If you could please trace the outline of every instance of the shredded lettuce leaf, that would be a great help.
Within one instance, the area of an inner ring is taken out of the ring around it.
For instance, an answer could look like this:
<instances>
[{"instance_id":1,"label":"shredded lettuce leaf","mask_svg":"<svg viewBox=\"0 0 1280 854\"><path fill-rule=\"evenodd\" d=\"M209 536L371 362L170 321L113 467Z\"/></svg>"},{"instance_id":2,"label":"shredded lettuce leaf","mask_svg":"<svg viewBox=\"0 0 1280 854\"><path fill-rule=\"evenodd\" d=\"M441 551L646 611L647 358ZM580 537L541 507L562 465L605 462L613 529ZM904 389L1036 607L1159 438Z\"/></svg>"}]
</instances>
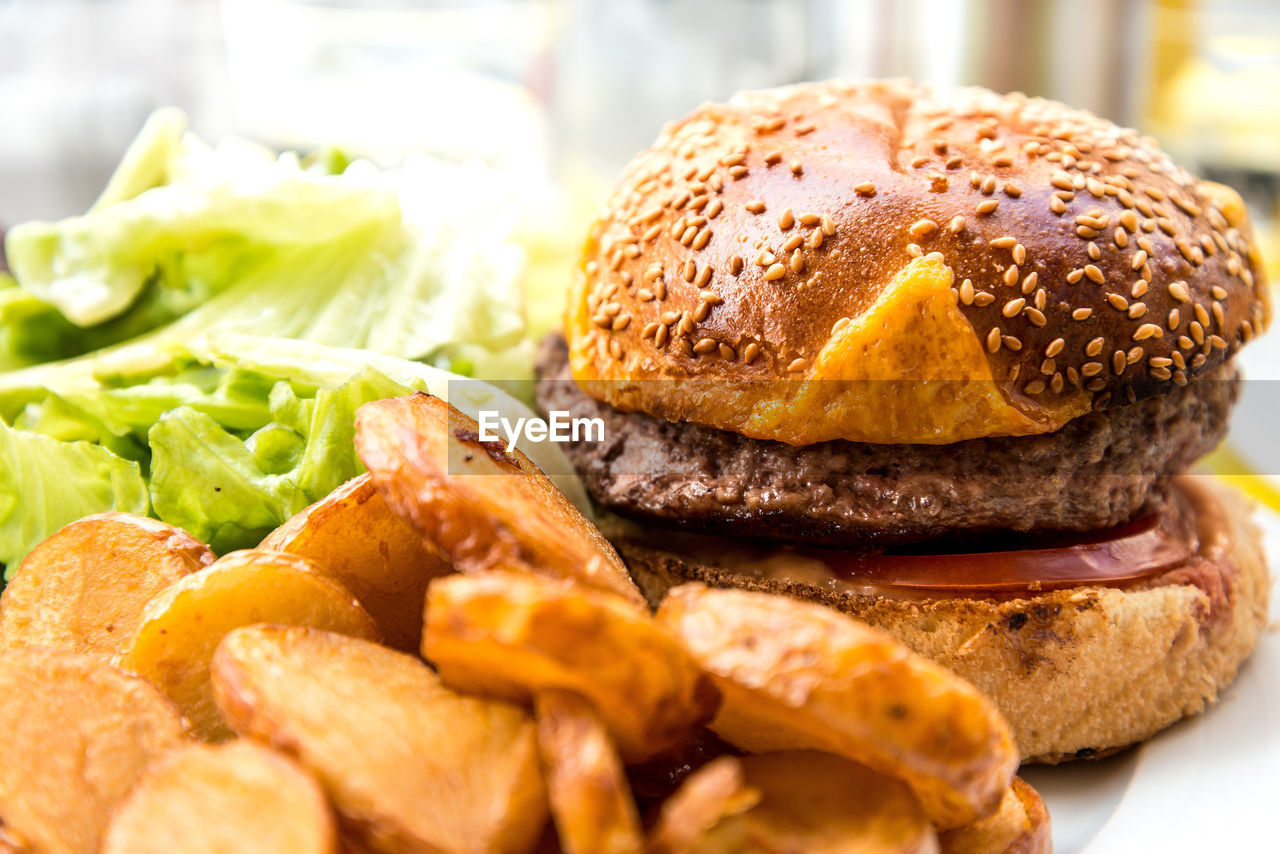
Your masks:
<instances>
[{"instance_id":1,"label":"shredded lettuce leaf","mask_svg":"<svg viewBox=\"0 0 1280 854\"><path fill-rule=\"evenodd\" d=\"M29 550L59 528L84 516L110 509L146 515L150 507L147 487L137 463L119 457L104 447L84 441L64 441L30 431L14 429L0 423L0 536L0 561L7 566L9 575Z\"/></svg>"}]
</instances>

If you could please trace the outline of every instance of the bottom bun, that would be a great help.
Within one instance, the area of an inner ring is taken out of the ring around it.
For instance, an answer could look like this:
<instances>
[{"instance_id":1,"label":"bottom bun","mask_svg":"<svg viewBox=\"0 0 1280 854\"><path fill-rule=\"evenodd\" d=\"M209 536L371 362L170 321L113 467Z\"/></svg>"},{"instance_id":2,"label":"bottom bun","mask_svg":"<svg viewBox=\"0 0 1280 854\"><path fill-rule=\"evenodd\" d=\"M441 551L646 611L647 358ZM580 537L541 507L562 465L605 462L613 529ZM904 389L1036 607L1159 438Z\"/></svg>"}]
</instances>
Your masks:
<instances>
[{"instance_id":1,"label":"bottom bun","mask_svg":"<svg viewBox=\"0 0 1280 854\"><path fill-rule=\"evenodd\" d=\"M1181 477L1178 486L1196 497L1200 509L1201 543L1196 553L1182 566L1128 587L1091 586L1063 589L1017 599L896 597L840 590L815 578L789 578L777 555L757 563L768 571L753 571L753 562L736 559L732 550L719 559L700 551L697 559L651 545L657 538L623 522L610 533L649 602L656 605L671 587L692 579L716 586L770 591L821 602L891 633L916 652L943 664L987 693L1008 718L1025 761L1047 763L1104 756L1141 741L1182 718L1202 712L1215 702L1252 650L1267 621L1270 577L1258 529L1249 520L1250 504L1242 495L1206 477Z\"/></svg>"}]
</instances>

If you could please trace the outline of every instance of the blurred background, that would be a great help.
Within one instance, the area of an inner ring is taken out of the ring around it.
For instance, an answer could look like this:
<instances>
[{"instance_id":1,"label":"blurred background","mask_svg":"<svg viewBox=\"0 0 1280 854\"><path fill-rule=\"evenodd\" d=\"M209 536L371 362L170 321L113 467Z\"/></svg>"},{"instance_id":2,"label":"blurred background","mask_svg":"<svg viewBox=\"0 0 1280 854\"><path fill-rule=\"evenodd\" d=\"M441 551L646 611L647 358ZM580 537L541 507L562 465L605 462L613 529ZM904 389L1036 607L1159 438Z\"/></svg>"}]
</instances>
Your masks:
<instances>
[{"instance_id":1,"label":"blurred background","mask_svg":"<svg viewBox=\"0 0 1280 854\"><path fill-rule=\"evenodd\" d=\"M453 160L480 159L507 172L537 199L532 248L547 280L560 280L584 222L629 156L654 138L663 122L731 91L826 77L909 76L939 84L980 84L1055 98L1149 132L1191 169L1239 188L1249 202L1274 282L1280 272L1280 5L1267 0L428 0L0 0L0 223L65 216L87 209L149 111L167 103L186 108L194 130L209 140L234 132L280 147L341 146L390 166L410 151L428 151ZM1280 347L1256 346L1254 378L1280 369ZM1275 419L1242 419L1251 445L1270 444ZM531 300L530 311L550 323L560 308L555 299Z\"/></svg>"}]
</instances>

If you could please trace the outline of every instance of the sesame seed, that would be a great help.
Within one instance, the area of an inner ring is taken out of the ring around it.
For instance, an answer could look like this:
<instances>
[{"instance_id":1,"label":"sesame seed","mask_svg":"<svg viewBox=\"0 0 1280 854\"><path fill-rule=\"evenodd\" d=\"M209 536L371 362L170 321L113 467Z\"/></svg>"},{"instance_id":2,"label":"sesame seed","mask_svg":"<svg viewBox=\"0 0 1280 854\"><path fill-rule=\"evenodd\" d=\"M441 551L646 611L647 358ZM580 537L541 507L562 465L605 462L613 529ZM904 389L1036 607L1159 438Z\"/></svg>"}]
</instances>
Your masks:
<instances>
[{"instance_id":1,"label":"sesame seed","mask_svg":"<svg viewBox=\"0 0 1280 854\"><path fill-rule=\"evenodd\" d=\"M1022 194L1022 189L1017 185L1011 182L1006 182L1003 186L1003 192L1011 198L1019 198Z\"/></svg>"},{"instance_id":2,"label":"sesame seed","mask_svg":"<svg viewBox=\"0 0 1280 854\"><path fill-rule=\"evenodd\" d=\"M981 188L981 192L986 195L990 195L994 193L997 188L997 179L993 176L987 176L983 182Z\"/></svg>"},{"instance_id":3,"label":"sesame seed","mask_svg":"<svg viewBox=\"0 0 1280 854\"><path fill-rule=\"evenodd\" d=\"M1000 249L1010 249L1017 245L1017 239L1011 236L1005 235L990 241L990 246Z\"/></svg>"},{"instance_id":4,"label":"sesame seed","mask_svg":"<svg viewBox=\"0 0 1280 854\"><path fill-rule=\"evenodd\" d=\"M1168 287L1169 292L1179 303L1186 303L1190 301L1190 295L1184 282L1178 281L1174 281Z\"/></svg>"},{"instance_id":5,"label":"sesame seed","mask_svg":"<svg viewBox=\"0 0 1280 854\"><path fill-rule=\"evenodd\" d=\"M1076 235L1082 239L1092 239L1099 236L1099 232L1094 228L1086 226L1078 226L1076 229Z\"/></svg>"},{"instance_id":6,"label":"sesame seed","mask_svg":"<svg viewBox=\"0 0 1280 854\"><path fill-rule=\"evenodd\" d=\"M699 269L694 281L695 285L703 289L709 282L713 274L713 268L708 264Z\"/></svg>"},{"instance_id":7,"label":"sesame seed","mask_svg":"<svg viewBox=\"0 0 1280 854\"><path fill-rule=\"evenodd\" d=\"M798 232L794 234L783 244L782 249L785 252L792 252L799 248L804 242L805 238L802 233Z\"/></svg>"},{"instance_id":8,"label":"sesame seed","mask_svg":"<svg viewBox=\"0 0 1280 854\"><path fill-rule=\"evenodd\" d=\"M1124 351L1117 349L1112 356L1112 372L1118 376L1122 374L1127 366L1128 360Z\"/></svg>"},{"instance_id":9,"label":"sesame seed","mask_svg":"<svg viewBox=\"0 0 1280 854\"><path fill-rule=\"evenodd\" d=\"M1120 311L1124 311L1128 309L1129 303L1123 296L1113 293L1107 293L1106 298L1113 308Z\"/></svg>"},{"instance_id":10,"label":"sesame seed","mask_svg":"<svg viewBox=\"0 0 1280 854\"><path fill-rule=\"evenodd\" d=\"M1020 312L1026 304L1026 300L1020 297L1009 301L1003 306L1001 313L1007 318L1011 318Z\"/></svg>"},{"instance_id":11,"label":"sesame seed","mask_svg":"<svg viewBox=\"0 0 1280 854\"><path fill-rule=\"evenodd\" d=\"M1002 335L1001 339L1003 346L1015 352L1017 352L1021 350L1023 346L1021 340L1014 336L1008 335Z\"/></svg>"},{"instance_id":12,"label":"sesame seed","mask_svg":"<svg viewBox=\"0 0 1280 854\"><path fill-rule=\"evenodd\" d=\"M786 273L786 267L778 263L773 263L766 271L762 277L767 281L773 281L782 278Z\"/></svg>"},{"instance_id":13,"label":"sesame seed","mask_svg":"<svg viewBox=\"0 0 1280 854\"><path fill-rule=\"evenodd\" d=\"M1101 351L1105 343L1105 339L1100 336L1092 339L1087 343L1084 351L1087 357L1096 357Z\"/></svg>"},{"instance_id":14,"label":"sesame seed","mask_svg":"<svg viewBox=\"0 0 1280 854\"><path fill-rule=\"evenodd\" d=\"M754 214L758 214L764 212L766 208L765 203L760 200L754 200L749 202L744 206L747 211Z\"/></svg>"},{"instance_id":15,"label":"sesame seed","mask_svg":"<svg viewBox=\"0 0 1280 854\"><path fill-rule=\"evenodd\" d=\"M1154 337L1158 338L1163 336L1163 330L1157 325L1150 323L1144 323L1135 330L1132 336L1133 340L1138 341L1145 340Z\"/></svg>"},{"instance_id":16,"label":"sesame seed","mask_svg":"<svg viewBox=\"0 0 1280 854\"><path fill-rule=\"evenodd\" d=\"M1104 365L1096 361L1090 361L1083 364L1080 369L1081 376L1088 378L1096 376L1104 370Z\"/></svg>"},{"instance_id":17,"label":"sesame seed","mask_svg":"<svg viewBox=\"0 0 1280 854\"><path fill-rule=\"evenodd\" d=\"M1071 176L1064 171L1059 170L1053 173L1049 181L1053 186L1063 190L1072 190L1074 186Z\"/></svg>"},{"instance_id":18,"label":"sesame seed","mask_svg":"<svg viewBox=\"0 0 1280 854\"><path fill-rule=\"evenodd\" d=\"M986 340L986 347L989 353L995 354L1000 349L1001 343L1001 334L998 328L993 327L988 334Z\"/></svg>"},{"instance_id":19,"label":"sesame seed","mask_svg":"<svg viewBox=\"0 0 1280 854\"><path fill-rule=\"evenodd\" d=\"M670 325L676 323L682 315L678 312L667 310L660 315L660 320L663 325Z\"/></svg>"},{"instance_id":20,"label":"sesame seed","mask_svg":"<svg viewBox=\"0 0 1280 854\"><path fill-rule=\"evenodd\" d=\"M637 298L641 301L645 302L654 300L654 294L650 289L642 287L637 292Z\"/></svg>"},{"instance_id":21,"label":"sesame seed","mask_svg":"<svg viewBox=\"0 0 1280 854\"><path fill-rule=\"evenodd\" d=\"M796 175L800 175L803 170L802 163L797 159L793 159L789 164L790 171Z\"/></svg>"},{"instance_id":22,"label":"sesame seed","mask_svg":"<svg viewBox=\"0 0 1280 854\"><path fill-rule=\"evenodd\" d=\"M919 239L932 233L937 230L937 225L932 219L921 219L914 223L909 230L911 234L914 238Z\"/></svg>"},{"instance_id":23,"label":"sesame seed","mask_svg":"<svg viewBox=\"0 0 1280 854\"><path fill-rule=\"evenodd\" d=\"M855 185L854 189L857 194L863 196L873 196L876 192L876 188L874 183L870 182L863 182Z\"/></svg>"},{"instance_id":24,"label":"sesame seed","mask_svg":"<svg viewBox=\"0 0 1280 854\"><path fill-rule=\"evenodd\" d=\"M1096 243L1088 243L1087 254L1090 259L1094 261L1100 260L1100 251Z\"/></svg>"},{"instance_id":25,"label":"sesame seed","mask_svg":"<svg viewBox=\"0 0 1280 854\"><path fill-rule=\"evenodd\" d=\"M1034 395L1042 393L1045 390L1046 386L1044 382L1038 379L1028 382L1024 387L1025 393Z\"/></svg>"},{"instance_id":26,"label":"sesame seed","mask_svg":"<svg viewBox=\"0 0 1280 854\"><path fill-rule=\"evenodd\" d=\"M782 159L782 154L777 151L772 151L765 155L765 163L769 166L777 165Z\"/></svg>"},{"instance_id":27,"label":"sesame seed","mask_svg":"<svg viewBox=\"0 0 1280 854\"><path fill-rule=\"evenodd\" d=\"M803 358L796 358L787 366L787 370L790 372L802 371L808 369L808 360Z\"/></svg>"},{"instance_id":28,"label":"sesame seed","mask_svg":"<svg viewBox=\"0 0 1280 854\"><path fill-rule=\"evenodd\" d=\"M623 350L620 341L617 339L611 339L608 346L610 355L616 360L621 360L623 356Z\"/></svg>"},{"instance_id":29,"label":"sesame seed","mask_svg":"<svg viewBox=\"0 0 1280 854\"><path fill-rule=\"evenodd\" d=\"M918 258L923 257L924 254L922 249L917 243L909 243L906 248L908 255L913 258Z\"/></svg>"},{"instance_id":30,"label":"sesame seed","mask_svg":"<svg viewBox=\"0 0 1280 854\"><path fill-rule=\"evenodd\" d=\"M805 262L801 253L797 250L791 253L788 265L790 270L796 274L802 273L805 267Z\"/></svg>"},{"instance_id":31,"label":"sesame seed","mask_svg":"<svg viewBox=\"0 0 1280 854\"><path fill-rule=\"evenodd\" d=\"M1006 268L1002 278L1006 286L1011 287L1017 284L1020 273L1019 269L1016 264Z\"/></svg>"},{"instance_id":32,"label":"sesame seed","mask_svg":"<svg viewBox=\"0 0 1280 854\"><path fill-rule=\"evenodd\" d=\"M812 227L817 225L821 222L821 218L818 214L810 212L805 212L798 217L801 224L807 227Z\"/></svg>"},{"instance_id":33,"label":"sesame seed","mask_svg":"<svg viewBox=\"0 0 1280 854\"><path fill-rule=\"evenodd\" d=\"M702 228L696 235L692 242L692 249L697 250L703 249L709 241L712 235L710 229Z\"/></svg>"},{"instance_id":34,"label":"sesame seed","mask_svg":"<svg viewBox=\"0 0 1280 854\"><path fill-rule=\"evenodd\" d=\"M1066 205L1062 200L1056 197L1052 197L1049 201L1050 208L1052 212L1058 215L1062 215L1066 210Z\"/></svg>"},{"instance_id":35,"label":"sesame seed","mask_svg":"<svg viewBox=\"0 0 1280 854\"><path fill-rule=\"evenodd\" d=\"M1038 282L1038 272L1032 271L1024 277L1021 287L1022 294L1028 294L1035 290ZM1038 305L1037 308L1043 308L1043 305ZM1039 293L1043 293L1042 289Z\"/></svg>"},{"instance_id":36,"label":"sesame seed","mask_svg":"<svg viewBox=\"0 0 1280 854\"><path fill-rule=\"evenodd\" d=\"M983 291L977 291L974 296L974 305L980 307L984 307L992 304L995 300L995 296L989 292Z\"/></svg>"},{"instance_id":37,"label":"sesame seed","mask_svg":"<svg viewBox=\"0 0 1280 854\"><path fill-rule=\"evenodd\" d=\"M736 357L736 352L732 346L721 342L718 346L718 351L721 357L727 361L733 361Z\"/></svg>"},{"instance_id":38,"label":"sesame seed","mask_svg":"<svg viewBox=\"0 0 1280 854\"><path fill-rule=\"evenodd\" d=\"M596 314L591 319L594 325L603 329L609 329L612 323L612 319L610 316L602 314Z\"/></svg>"},{"instance_id":39,"label":"sesame seed","mask_svg":"<svg viewBox=\"0 0 1280 854\"><path fill-rule=\"evenodd\" d=\"M678 241L683 245L687 246L691 245L699 230L694 226L688 226Z\"/></svg>"},{"instance_id":40,"label":"sesame seed","mask_svg":"<svg viewBox=\"0 0 1280 854\"><path fill-rule=\"evenodd\" d=\"M730 259L729 266L731 275L736 276L740 275L745 264L744 260L739 256L734 255Z\"/></svg>"},{"instance_id":41,"label":"sesame seed","mask_svg":"<svg viewBox=\"0 0 1280 854\"><path fill-rule=\"evenodd\" d=\"M714 339L708 338L702 338L692 348L695 353L700 354L707 354L717 349L718 344Z\"/></svg>"},{"instance_id":42,"label":"sesame seed","mask_svg":"<svg viewBox=\"0 0 1280 854\"><path fill-rule=\"evenodd\" d=\"M830 216L824 214L821 218L821 229L823 234L829 237L835 235L835 226L834 222Z\"/></svg>"},{"instance_id":43,"label":"sesame seed","mask_svg":"<svg viewBox=\"0 0 1280 854\"><path fill-rule=\"evenodd\" d=\"M772 253L767 250L762 250L756 257L754 261L755 265L763 267L768 267L776 262L776 258Z\"/></svg>"},{"instance_id":44,"label":"sesame seed","mask_svg":"<svg viewBox=\"0 0 1280 854\"><path fill-rule=\"evenodd\" d=\"M1038 327L1044 327L1047 322L1046 318L1042 311L1036 308L1029 306L1023 311L1032 324Z\"/></svg>"},{"instance_id":45,"label":"sesame seed","mask_svg":"<svg viewBox=\"0 0 1280 854\"><path fill-rule=\"evenodd\" d=\"M1117 227L1113 234L1113 241L1117 247L1122 249L1127 247L1129 242L1128 233L1121 227Z\"/></svg>"},{"instance_id":46,"label":"sesame seed","mask_svg":"<svg viewBox=\"0 0 1280 854\"><path fill-rule=\"evenodd\" d=\"M966 305L971 305L974 301L974 289L971 280L967 278L963 280L959 289L959 296L962 303Z\"/></svg>"},{"instance_id":47,"label":"sesame seed","mask_svg":"<svg viewBox=\"0 0 1280 854\"><path fill-rule=\"evenodd\" d=\"M667 287L664 279L659 278L654 281L654 291L658 300L665 300L667 295Z\"/></svg>"},{"instance_id":48,"label":"sesame seed","mask_svg":"<svg viewBox=\"0 0 1280 854\"><path fill-rule=\"evenodd\" d=\"M706 209L706 215L709 219L713 219L721 213L724 207L723 202L719 199L714 199Z\"/></svg>"},{"instance_id":49,"label":"sesame seed","mask_svg":"<svg viewBox=\"0 0 1280 854\"><path fill-rule=\"evenodd\" d=\"M958 215L952 218L947 227L951 233L959 233L965 229L966 223L965 217Z\"/></svg>"},{"instance_id":50,"label":"sesame seed","mask_svg":"<svg viewBox=\"0 0 1280 854\"><path fill-rule=\"evenodd\" d=\"M682 336L686 336L692 331L693 325L693 319L691 311L685 310L682 314L676 329L678 335Z\"/></svg>"},{"instance_id":51,"label":"sesame seed","mask_svg":"<svg viewBox=\"0 0 1280 854\"><path fill-rule=\"evenodd\" d=\"M754 342L749 342L743 350L743 358L745 363L749 364L755 360L759 354L760 350L759 346Z\"/></svg>"},{"instance_id":52,"label":"sesame seed","mask_svg":"<svg viewBox=\"0 0 1280 854\"><path fill-rule=\"evenodd\" d=\"M739 180L747 175L749 171L746 166L733 166L729 171L730 176L735 180Z\"/></svg>"},{"instance_id":53,"label":"sesame seed","mask_svg":"<svg viewBox=\"0 0 1280 854\"><path fill-rule=\"evenodd\" d=\"M1065 347L1065 339L1060 337L1055 339L1046 347L1045 354L1047 358L1053 358L1060 354Z\"/></svg>"},{"instance_id":54,"label":"sesame seed","mask_svg":"<svg viewBox=\"0 0 1280 854\"><path fill-rule=\"evenodd\" d=\"M661 324L654 322L650 322L642 329L642 338L646 339L653 337L661 326Z\"/></svg>"},{"instance_id":55,"label":"sesame seed","mask_svg":"<svg viewBox=\"0 0 1280 854\"><path fill-rule=\"evenodd\" d=\"M1135 302L1129 308L1127 314L1130 319L1138 319L1144 316L1147 310L1146 304L1141 302Z\"/></svg>"},{"instance_id":56,"label":"sesame seed","mask_svg":"<svg viewBox=\"0 0 1280 854\"><path fill-rule=\"evenodd\" d=\"M678 346L684 356L692 358L695 355L693 349L692 345L687 338L677 338Z\"/></svg>"},{"instance_id":57,"label":"sesame seed","mask_svg":"<svg viewBox=\"0 0 1280 854\"><path fill-rule=\"evenodd\" d=\"M1212 296L1217 300L1226 300L1228 293L1226 289L1218 285L1214 285L1211 289Z\"/></svg>"},{"instance_id":58,"label":"sesame seed","mask_svg":"<svg viewBox=\"0 0 1280 854\"><path fill-rule=\"evenodd\" d=\"M1073 310L1071 315L1073 320L1080 321L1087 320L1092 314L1092 309L1088 308L1078 308Z\"/></svg>"},{"instance_id":59,"label":"sesame seed","mask_svg":"<svg viewBox=\"0 0 1280 854\"><path fill-rule=\"evenodd\" d=\"M823 245L824 239L824 233L820 230L814 230L810 235L806 242L806 246L812 249L819 249Z\"/></svg>"},{"instance_id":60,"label":"sesame seed","mask_svg":"<svg viewBox=\"0 0 1280 854\"><path fill-rule=\"evenodd\" d=\"M1080 268L1077 268L1068 273L1066 277L1067 282L1071 284L1076 284L1084 277L1084 270Z\"/></svg>"},{"instance_id":61,"label":"sesame seed","mask_svg":"<svg viewBox=\"0 0 1280 854\"><path fill-rule=\"evenodd\" d=\"M707 302L700 302L693 312L693 317L696 322L704 322L709 315L711 307Z\"/></svg>"},{"instance_id":62,"label":"sesame seed","mask_svg":"<svg viewBox=\"0 0 1280 854\"><path fill-rule=\"evenodd\" d=\"M990 199L977 205L976 210L977 214L983 216L989 215L995 211L999 205L999 201L995 199Z\"/></svg>"},{"instance_id":63,"label":"sesame seed","mask_svg":"<svg viewBox=\"0 0 1280 854\"><path fill-rule=\"evenodd\" d=\"M779 226L781 230L786 231L792 228L795 223L795 218L791 208L786 208L780 215L778 219Z\"/></svg>"},{"instance_id":64,"label":"sesame seed","mask_svg":"<svg viewBox=\"0 0 1280 854\"><path fill-rule=\"evenodd\" d=\"M687 282L692 282L697 274L697 264L691 259L685 262L681 270L681 277Z\"/></svg>"},{"instance_id":65,"label":"sesame seed","mask_svg":"<svg viewBox=\"0 0 1280 854\"><path fill-rule=\"evenodd\" d=\"M1085 265L1084 271L1084 275L1096 284L1103 284L1105 281L1105 277L1099 268L1093 264Z\"/></svg>"}]
</instances>

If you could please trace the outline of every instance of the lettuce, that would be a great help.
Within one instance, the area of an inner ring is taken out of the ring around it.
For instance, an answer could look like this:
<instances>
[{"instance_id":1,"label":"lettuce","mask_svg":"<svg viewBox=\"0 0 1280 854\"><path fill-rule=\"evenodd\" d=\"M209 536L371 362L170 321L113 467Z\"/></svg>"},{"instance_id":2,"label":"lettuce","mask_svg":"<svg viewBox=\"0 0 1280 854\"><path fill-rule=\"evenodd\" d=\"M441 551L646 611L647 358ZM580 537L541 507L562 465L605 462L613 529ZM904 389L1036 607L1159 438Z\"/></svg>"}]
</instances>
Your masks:
<instances>
[{"instance_id":1,"label":"lettuce","mask_svg":"<svg viewBox=\"0 0 1280 854\"><path fill-rule=\"evenodd\" d=\"M150 507L147 486L137 463L123 459L105 448L85 441L63 441L37 433L12 428L0 423L0 525L0 559L11 571L31 548L62 526L86 515L113 509L141 514L147 513Z\"/></svg>"},{"instance_id":2,"label":"lettuce","mask_svg":"<svg viewBox=\"0 0 1280 854\"><path fill-rule=\"evenodd\" d=\"M495 372L517 370L517 378L528 376L528 366L503 356L526 335L521 285L526 253L513 237L516 215L501 175L478 164L455 166L420 156L389 172L330 150L304 160L231 138L213 148L186 131L182 115L169 109L154 114L89 212L55 222L27 222L8 230L6 253L19 288L0 289L0 370L93 354L97 369L128 372L177 348L200 356L209 335L222 330L367 349L401 358L446 361L464 346L477 375L500 379ZM62 372L79 379L84 368L75 362L30 372L9 381L58 388Z\"/></svg>"},{"instance_id":3,"label":"lettuce","mask_svg":"<svg viewBox=\"0 0 1280 854\"><path fill-rule=\"evenodd\" d=\"M495 386L420 363L354 349L327 347L308 342L221 333L210 340L211 361L174 357L168 371L130 381L94 381L60 393L38 388L0 401L6 451L0 469L0 558L11 568L31 546L79 515L113 509L149 513L207 542L219 553L256 545L265 534L364 469L353 446L356 411L366 402L424 390L445 398L474 417L480 409L493 409L510 419L532 416L527 406ZM520 446L585 512L591 512L587 496L562 451L551 442L526 443ZM71 502L58 490L74 490L77 499Z\"/></svg>"}]
</instances>

